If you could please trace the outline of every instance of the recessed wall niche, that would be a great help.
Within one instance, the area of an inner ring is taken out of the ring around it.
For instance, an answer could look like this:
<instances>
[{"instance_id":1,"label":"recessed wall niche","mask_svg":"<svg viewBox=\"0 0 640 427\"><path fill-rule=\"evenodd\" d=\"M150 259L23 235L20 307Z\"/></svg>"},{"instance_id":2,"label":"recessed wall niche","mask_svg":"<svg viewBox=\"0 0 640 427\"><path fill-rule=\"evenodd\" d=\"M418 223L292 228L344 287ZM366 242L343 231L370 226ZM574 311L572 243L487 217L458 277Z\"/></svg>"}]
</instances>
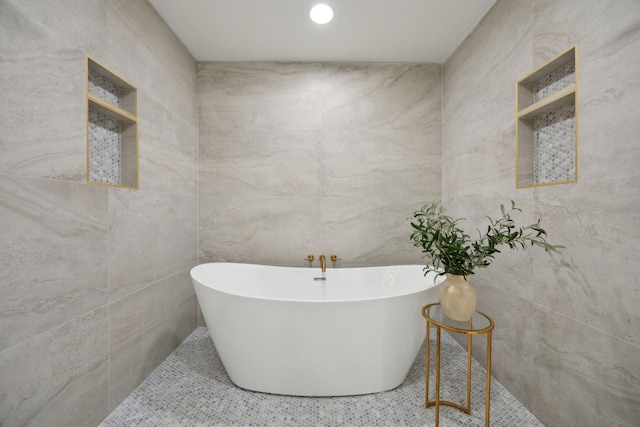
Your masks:
<instances>
[{"instance_id":1,"label":"recessed wall niche","mask_svg":"<svg viewBox=\"0 0 640 427\"><path fill-rule=\"evenodd\" d=\"M577 46L573 46L516 83L516 187L520 188L576 182L578 169L577 156Z\"/></svg>"},{"instance_id":2,"label":"recessed wall niche","mask_svg":"<svg viewBox=\"0 0 640 427\"><path fill-rule=\"evenodd\" d=\"M87 56L87 183L107 185L137 189L139 185L138 122L137 89L133 86L98 62Z\"/></svg>"}]
</instances>

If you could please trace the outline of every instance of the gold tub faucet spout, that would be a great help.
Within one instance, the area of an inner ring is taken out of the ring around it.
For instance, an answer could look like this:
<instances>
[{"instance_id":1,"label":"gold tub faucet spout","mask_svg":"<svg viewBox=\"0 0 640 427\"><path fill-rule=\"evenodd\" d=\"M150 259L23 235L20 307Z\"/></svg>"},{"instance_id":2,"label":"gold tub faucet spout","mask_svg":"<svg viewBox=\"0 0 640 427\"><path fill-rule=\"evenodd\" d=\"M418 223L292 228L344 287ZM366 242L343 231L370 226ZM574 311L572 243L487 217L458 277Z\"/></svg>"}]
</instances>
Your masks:
<instances>
[{"instance_id":1,"label":"gold tub faucet spout","mask_svg":"<svg viewBox=\"0 0 640 427\"><path fill-rule=\"evenodd\" d=\"M320 255L319 259L321 263L321 270L322 272L326 272L326 258L324 254L323 254L321 255Z\"/></svg>"}]
</instances>

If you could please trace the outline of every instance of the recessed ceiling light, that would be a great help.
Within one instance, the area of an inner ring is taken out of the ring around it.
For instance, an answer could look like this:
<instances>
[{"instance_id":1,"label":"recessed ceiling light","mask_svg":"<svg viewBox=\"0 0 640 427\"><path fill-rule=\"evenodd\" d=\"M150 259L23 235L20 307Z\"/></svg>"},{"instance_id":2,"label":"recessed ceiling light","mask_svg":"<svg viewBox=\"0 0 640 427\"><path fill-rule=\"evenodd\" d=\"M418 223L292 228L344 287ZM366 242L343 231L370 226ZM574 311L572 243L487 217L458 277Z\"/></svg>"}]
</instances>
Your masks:
<instances>
[{"instance_id":1,"label":"recessed ceiling light","mask_svg":"<svg viewBox=\"0 0 640 427\"><path fill-rule=\"evenodd\" d=\"M317 4L311 8L310 13L310 17L315 23L320 24L325 24L329 22L333 19L334 14L333 10L329 5L325 4Z\"/></svg>"}]
</instances>

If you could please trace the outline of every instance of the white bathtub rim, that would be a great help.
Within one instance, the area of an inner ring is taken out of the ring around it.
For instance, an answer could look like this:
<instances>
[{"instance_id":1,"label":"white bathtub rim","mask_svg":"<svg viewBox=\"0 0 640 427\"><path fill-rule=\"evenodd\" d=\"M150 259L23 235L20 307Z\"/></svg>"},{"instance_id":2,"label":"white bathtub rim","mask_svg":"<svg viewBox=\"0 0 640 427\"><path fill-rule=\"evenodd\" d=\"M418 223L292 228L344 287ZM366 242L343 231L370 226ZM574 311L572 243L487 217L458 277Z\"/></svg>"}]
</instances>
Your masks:
<instances>
[{"instance_id":1,"label":"white bathtub rim","mask_svg":"<svg viewBox=\"0 0 640 427\"><path fill-rule=\"evenodd\" d=\"M244 267L250 267L254 266L275 268L289 270L318 270L318 268L280 266L234 262L209 262L196 265L190 271L190 277L199 284L214 291L227 295L259 301L269 301L289 303L303 303L316 304L339 303L354 303L399 298L421 293L426 291L433 287L440 285L446 280L446 276L442 275L434 274L433 279L433 283L428 283L424 286L419 288L413 288L406 291L395 294L370 297L362 297L347 299L311 299L280 297L257 296L241 293L236 293L219 289L206 283L204 283L193 276L193 271L201 266L208 265L222 264L231 265L240 265ZM423 267L424 271L426 266L419 264L400 264L398 265L372 266L364 267L344 267L327 269L327 273L333 270L348 270L378 268L417 267ZM327 281L320 280L313 284L320 286L326 285ZM325 277L320 270L317 277ZM427 272L420 277L426 277Z\"/></svg>"}]
</instances>

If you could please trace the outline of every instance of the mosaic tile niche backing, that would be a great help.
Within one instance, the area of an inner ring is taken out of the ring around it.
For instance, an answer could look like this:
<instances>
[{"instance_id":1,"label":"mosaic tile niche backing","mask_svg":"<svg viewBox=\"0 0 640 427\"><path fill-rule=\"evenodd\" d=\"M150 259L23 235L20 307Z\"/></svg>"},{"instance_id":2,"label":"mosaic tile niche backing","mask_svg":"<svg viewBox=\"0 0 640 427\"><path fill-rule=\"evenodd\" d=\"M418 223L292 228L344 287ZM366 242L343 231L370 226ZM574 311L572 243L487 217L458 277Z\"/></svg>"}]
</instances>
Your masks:
<instances>
[{"instance_id":1,"label":"mosaic tile niche backing","mask_svg":"<svg viewBox=\"0 0 640 427\"><path fill-rule=\"evenodd\" d=\"M88 75L89 91L109 102L117 106L122 107L121 102L122 93L120 88L102 76L95 72L90 70Z\"/></svg>"},{"instance_id":2,"label":"mosaic tile niche backing","mask_svg":"<svg viewBox=\"0 0 640 427\"><path fill-rule=\"evenodd\" d=\"M119 123L111 118L95 110L89 110L89 136L88 140L89 174L89 181L117 185L121 183L121 178L120 173L121 167L120 138L121 132Z\"/></svg>"},{"instance_id":3,"label":"mosaic tile niche backing","mask_svg":"<svg viewBox=\"0 0 640 427\"><path fill-rule=\"evenodd\" d=\"M568 181L575 180L575 104L570 104L534 119L534 181L539 184Z\"/></svg>"},{"instance_id":4,"label":"mosaic tile niche backing","mask_svg":"<svg viewBox=\"0 0 640 427\"><path fill-rule=\"evenodd\" d=\"M574 180L576 176L575 153L575 104L570 104L534 119L534 183L541 184ZM571 62L561 67L538 81L535 86L534 103L570 85L575 83L575 64Z\"/></svg>"},{"instance_id":5,"label":"mosaic tile niche backing","mask_svg":"<svg viewBox=\"0 0 640 427\"><path fill-rule=\"evenodd\" d=\"M537 102L554 93L574 83L575 83L575 64L571 62L559 68L553 72L536 82L534 89L534 102Z\"/></svg>"}]
</instances>

